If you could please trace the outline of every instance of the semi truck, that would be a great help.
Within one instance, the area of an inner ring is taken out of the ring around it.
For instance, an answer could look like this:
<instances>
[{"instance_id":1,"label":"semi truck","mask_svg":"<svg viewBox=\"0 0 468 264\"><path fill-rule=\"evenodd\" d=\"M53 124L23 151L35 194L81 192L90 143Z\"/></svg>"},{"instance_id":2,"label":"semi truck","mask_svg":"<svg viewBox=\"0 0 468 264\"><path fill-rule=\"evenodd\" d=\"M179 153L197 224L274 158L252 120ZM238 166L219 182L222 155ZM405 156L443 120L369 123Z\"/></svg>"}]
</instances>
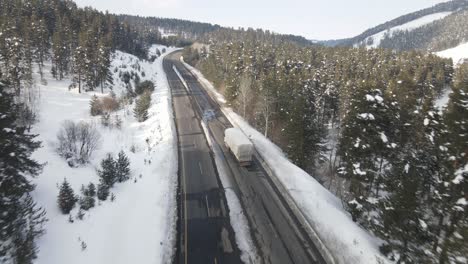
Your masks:
<instances>
[{"instance_id":1,"label":"semi truck","mask_svg":"<svg viewBox=\"0 0 468 264\"><path fill-rule=\"evenodd\" d=\"M236 128L229 128L225 130L225 134L224 141L225 145L235 157L241 166L249 166L251 163L254 150L254 147L252 143L249 139L240 129Z\"/></svg>"}]
</instances>

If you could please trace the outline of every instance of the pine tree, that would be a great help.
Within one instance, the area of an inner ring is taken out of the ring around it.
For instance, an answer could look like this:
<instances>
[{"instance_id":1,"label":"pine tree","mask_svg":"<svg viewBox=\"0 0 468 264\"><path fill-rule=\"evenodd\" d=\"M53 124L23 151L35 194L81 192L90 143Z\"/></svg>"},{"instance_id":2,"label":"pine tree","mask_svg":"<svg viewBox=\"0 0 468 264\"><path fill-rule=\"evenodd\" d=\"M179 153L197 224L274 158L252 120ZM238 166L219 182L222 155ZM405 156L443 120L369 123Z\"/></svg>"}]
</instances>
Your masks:
<instances>
[{"instance_id":1,"label":"pine tree","mask_svg":"<svg viewBox=\"0 0 468 264\"><path fill-rule=\"evenodd\" d=\"M127 181L130 177L130 163L128 158L124 152L120 150L116 163L117 180L120 182L122 182Z\"/></svg>"},{"instance_id":2,"label":"pine tree","mask_svg":"<svg viewBox=\"0 0 468 264\"><path fill-rule=\"evenodd\" d=\"M378 197L380 182L385 172L384 164L386 158L395 146L394 140L390 130L391 114L381 91L367 83L363 83L360 87L356 88L357 92L352 102L352 107L343 123L344 129L340 143L340 152L344 165L341 169L341 174L350 179L350 191L352 198L349 204L349 209L355 220L360 220L363 225L372 222L368 217L373 214L367 214L374 210Z\"/></svg>"},{"instance_id":3,"label":"pine tree","mask_svg":"<svg viewBox=\"0 0 468 264\"><path fill-rule=\"evenodd\" d=\"M83 46L79 46L75 49L73 59L73 68L74 76L73 78L74 82L78 84L78 89L79 93L81 93L83 84L84 84L86 75L86 72L88 64L86 55L85 50Z\"/></svg>"},{"instance_id":4,"label":"pine tree","mask_svg":"<svg viewBox=\"0 0 468 264\"><path fill-rule=\"evenodd\" d=\"M102 111L102 107L101 102L99 99L96 95L93 95L90 102L90 114L93 116L101 115L103 113Z\"/></svg>"},{"instance_id":5,"label":"pine tree","mask_svg":"<svg viewBox=\"0 0 468 264\"><path fill-rule=\"evenodd\" d=\"M105 37L100 39L98 45L98 52L96 60L97 70L97 76L99 84L101 88L101 92L104 93L104 88L105 84L109 84L112 85L113 83L112 75L110 71L111 62L110 53L109 37Z\"/></svg>"},{"instance_id":6,"label":"pine tree","mask_svg":"<svg viewBox=\"0 0 468 264\"><path fill-rule=\"evenodd\" d=\"M106 158L101 161L101 170L98 170L98 174L100 178L101 183L109 187L109 188L112 187L117 180L117 176L116 163L114 159L111 155L112 154L108 154Z\"/></svg>"},{"instance_id":7,"label":"pine tree","mask_svg":"<svg viewBox=\"0 0 468 264\"><path fill-rule=\"evenodd\" d=\"M136 101L134 111L134 115L136 119L137 117L138 122L143 122L148 119L148 109L150 108L151 104L151 93L149 92L144 92Z\"/></svg>"},{"instance_id":8,"label":"pine tree","mask_svg":"<svg viewBox=\"0 0 468 264\"><path fill-rule=\"evenodd\" d=\"M445 122L448 129L448 134L447 136L449 143L446 148L448 158L446 162L448 172L442 180L441 186L438 189L442 198L440 208L443 208L444 221L442 223L442 231L438 246L440 250L439 259L439 263L448 263L452 260L458 257L465 256L468 251L466 244L466 239L462 234L466 235L468 228L468 222L466 213L468 209L468 204L466 196L468 192L468 76L468 62L457 68L453 89L445 117Z\"/></svg>"},{"instance_id":9,"label":"pine tree","mask_svg":"<svg viewBox=\"0 0 468 264\"><path fill-rule=\"evenodd\" d=\"M38 175L43 166L31 158L31 154L40 147L40 142L34 141L35 135L27 134L25 127L19 127L16 121L18 105L14 103L13 95L11 93L11 88L8 88L0 81L0 165L0 183L0 207L3 211L0 215L0 262L7 262L11 261L16 262L24 257L18 254L24 253L28 259L34 258L36 250L35 241L42 232L42 224L45 220L43 210L34 203L29 194L34 188L34 186L27 177Z\"/></svg>"},{"instance_id":10,"label":"pine tree","mask_svg":"<svg viewBox=\"0 0 468 264\"><path fill-rule=\"evenodd\" d=\"M101 183L98 184L97 191L97 196L99 200L104 201L106 200L109 194L109 187L101 182Z\"/></svg>"},{"instance_id":11,"label":"pine tree","mask_svg":"<svg viewBox=\"0 0 468 264\"><path fill-rule=\"evenodd\" d=\"M60 209L63 214L68 214L74 207L77 201L77 199L75 195L73 190L65 178L60 188L59 194L58 197L58 205Z\"/></svg>"},{"instance_id":12,"label":"pine tree","mask_svg":"<svg viewBox=\"0 0 468 264\"><path fill-rule=\"evenodd\" d=\"M92 197L96 196L96 185L95 187L94 183L89 183L87 187L88 195Z\"/></svg>"}]
</instances>

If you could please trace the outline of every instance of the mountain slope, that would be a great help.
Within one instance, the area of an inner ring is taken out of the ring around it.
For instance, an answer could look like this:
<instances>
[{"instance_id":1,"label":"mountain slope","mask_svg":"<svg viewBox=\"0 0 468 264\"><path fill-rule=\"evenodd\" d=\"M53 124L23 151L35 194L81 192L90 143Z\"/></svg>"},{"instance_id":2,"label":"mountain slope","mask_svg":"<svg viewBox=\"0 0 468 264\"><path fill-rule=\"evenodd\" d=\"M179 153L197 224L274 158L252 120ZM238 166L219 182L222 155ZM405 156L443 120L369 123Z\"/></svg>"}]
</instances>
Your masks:
<instances>
[{"instance_id":1,"label":"mountain slope","mask_svg":"<svg viewBox=\"0 0 468 264\"><path fill-rule=\"evenodd\" d=\"M468 39L468 27L466 27L468 19L468 0L455 0L449 2L443 3L402 16L367 30L361 34L352 38L339 40L324 41L322 44L330 46L358 46L391 48L398 50L423 49L436 50L441 50L454 47Z\"/></svg>"}]
</instances>

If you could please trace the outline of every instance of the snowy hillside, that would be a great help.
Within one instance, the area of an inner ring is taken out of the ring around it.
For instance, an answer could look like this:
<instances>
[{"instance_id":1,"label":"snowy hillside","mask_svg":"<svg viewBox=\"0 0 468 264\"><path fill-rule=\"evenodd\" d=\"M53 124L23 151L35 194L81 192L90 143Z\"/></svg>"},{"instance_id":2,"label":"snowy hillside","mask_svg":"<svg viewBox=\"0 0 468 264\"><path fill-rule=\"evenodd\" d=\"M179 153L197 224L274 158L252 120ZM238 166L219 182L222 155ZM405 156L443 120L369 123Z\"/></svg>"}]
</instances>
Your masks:
<instances>
[{"instance_id":1,"label":"snowy hillside","mask_svg":"<svg viewBox=\"0 0 468 264\"><path fill-rule=\"evenodd\" d=\"M40 114L39 121L33 129L44 146L34 154L34 158L46 164L42 173L35 179L36 189L33 195L39 205L45 208L47 212L46 234L38 240L39 254L36 263L41 264L86 263L90 264L111 263L166 263L173 253L173 249L176 211L177 157L169 87L162 66L162 55L153 62L142 61L132 55L117 51L113 56L111 70L114 80L114 92L118 96L127 88L121 77L127 70L140 77L141 81L152 80L156 84L148 119L140 124L133 116L133 104L129 104L117 111L111 114L111 119L119 117L122 121L121 129L101 126L99 115L93 118L90 114L90 100L93 95L103 97L108 95L95 92L78 94L76 90L68 90L71 80L55 81L50 74L50 64L46 72L47 85L37 85L40 92ZM62 214L57 205L58 187L66 178L76 194L80 194L80 186L100 182L96 171L100 166L101 160L109 153L115 156L122 149L130 160L131 177L129 181L116 184L110 191L116 199L96 202L95 207L83 212L83 220L78 219L78 205L67 215ZM101 136L102 142L91 158L90 164L73 169L56 152L57 133L65 120L84 121L94 124ZM156 48L167 53L173 49L160 46L153 46L149 53L155 54Z\"/></svg>"},{"instance_id":2,"label":"snowy hillside","mask_svg":"<svg viewBox=\"0 0 468 264\"><path fill-rule=\"evenodd\" d=\"M404 24L394 27L384 31L382 31L367 38L361 43L354 45L359 46L364 45L369 48L378 48L382 40L387 36L391 37L394 32L401 31L410 31L423 26L444 18L453 12L441 12L422 17Z\"/></svg>"},{"instance_id":3,"label":"snowy hillside","mask_svg":"<svg viewBox=\"0 0 468 264\"><path fill-rule=\"evenodd\" d=\"M454 64L462 63L464 60L468 58L468 42L459 45L453 48L441 51L436 53L439 56L446 58L452 58Z\"/></svg>"}]
</instances>

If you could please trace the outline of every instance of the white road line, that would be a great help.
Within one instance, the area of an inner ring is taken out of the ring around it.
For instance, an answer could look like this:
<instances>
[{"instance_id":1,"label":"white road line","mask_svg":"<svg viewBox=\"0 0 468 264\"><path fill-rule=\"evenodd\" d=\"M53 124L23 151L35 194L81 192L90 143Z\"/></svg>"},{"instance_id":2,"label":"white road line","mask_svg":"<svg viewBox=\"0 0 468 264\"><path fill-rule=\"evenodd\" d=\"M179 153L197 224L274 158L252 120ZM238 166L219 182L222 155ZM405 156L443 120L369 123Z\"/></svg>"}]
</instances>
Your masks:
<instances>
[{"instance_id":1,"label":"white road line","mask_svg":"<svg viewBox=\"0 0 468 264\"><path fill-rule=\"evenodd\" d=\"M206 194L205 198L207 210L208 217L210 217L210 210L208 201L207 196Z\"/></svg>"},{"instance_id":2,"label":"white road line","mask_svg":"<svg viewBox=\"0 0 468 264\"><path fill-rule=\"evenodd\" d=\"M202 175L203 173L203 171L201 163L199 161L198 165L199 163L199 168Z\"/></svg>"}]
</instances>

